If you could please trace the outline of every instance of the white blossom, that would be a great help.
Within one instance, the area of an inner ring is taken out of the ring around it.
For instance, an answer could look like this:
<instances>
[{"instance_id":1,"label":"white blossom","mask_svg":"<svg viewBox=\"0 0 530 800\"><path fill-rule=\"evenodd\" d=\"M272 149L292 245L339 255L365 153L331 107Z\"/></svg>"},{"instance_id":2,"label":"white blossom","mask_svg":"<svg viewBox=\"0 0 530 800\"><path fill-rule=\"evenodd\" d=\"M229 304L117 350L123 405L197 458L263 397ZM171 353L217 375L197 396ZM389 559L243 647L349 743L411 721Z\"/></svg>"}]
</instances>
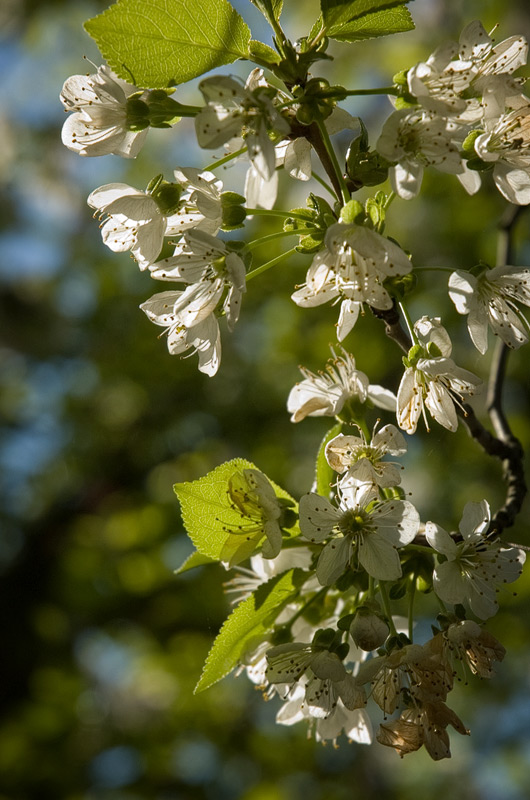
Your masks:
<instances>
[{"instance_id":1,"label":"white blossom","mask_svg":"<svg viewBox=\"0 0 530 800\"><path fill-rule=\"evenodd\" d=\"M396 486L401 482L400 469L395 463L383 461L384 456L389 455L398 456L404 454L407 448L404 438L394 425L389 424L374 433L369 443L361 429L358 436L340 434L329 441L325 449L325 457L332 469L341 474L345 474L340 484L342 489L357 483L367 483L384 488Z\"/></svg>"},{"instance_id":2,"label":"white blossom","mask_svg":"<svg viewBox=\"0 0 530 800\"><path fill-rule=\"evenodd\" d=\"M408 365L403 376L397 393L397 419L399 427L411 435L415 432L419 418L422 412L428 429L424 408L426 408L437 422L451 431L456 431L458 423L454 402L461 404L466 396L472 396L482 384L481 380L472 373L455 365L451 358L452 346L449 336L438 318L431 318L424 316L414 324L414 329L419 343L409 351Z\"/></svg>"},{"instance_id":3,"label":"white blossom","mask_svg":"<svg viewBox=\"0 0 530 800\"><path fill-rule=\"evenodd\" d=\"M446 661L427 647L416 644L409 644L386 655L377 656L366 661L360 666L357 676L357 682L363 685L369 682L371 686L370 695L385 714L392 714L398 706L405 688L417 701L426 702L437 702L444 699L453 684L453 674Z\"/></svg>"},{"instance_id":4,"label":"white blossom","mask_svg":"<svg viewBox=\"0 0 530 800\"><path fill-rule=\"evenodd\" d=\"M419 514L410 501L392 500L378 503L377 494L371 484L362 484L347 491L339 492L340 503L338 508L332 505L329 501L315 493L305 494L300 501L300 527L303 537L314 543L326 542L320 554L316 570L319 582L325 586L333 584L350 565L355 566L357 561L372 577L382 580L397 580L401 575L401 566L397 548L413 541L419 528Z\"/></svg>"},{"instance_id":5,"label":"white blossom","mask_svg":"<svg viewBox=\"0 0 530 800\"><path fill-rule=\"evenodd\" d=\"M483 161L493 164L493 179L499 191L510 202L520 205L530 204L530 101L526 96L520 95L510 100L510 107L505 109L503 92L500 101L496 91L493 89L485 93L484 102L484 124L485 132L476 137L474 147L477 154Z\"/></svg>"},{"instance_id":6,"label":"white blossom","mask_svg":"<svg viewBox=\"0 0 530 800\"><path fill-rule=\"evenodd\" d=\"M464 173L464 168L457 135L459 127L432 112L403 109L392 113L385 123L376 147L383 157L394 164L389 171L392 188L402 199L413 199L419 192L425 167L433 166L440 171L452 174ZM466 133L462 132L460 138L462 142Z\"/></svg>"},{"instance_id":7,"label":"white blossom","mask_svg":"<svg viewBox=\"0 0 530 800\"><path fill-rule=\"evenodd\" d=\"M291 389L287 402L287 408L291 415L291 422L298 422L309 416L337 416L350 399L362 403L371 402L376 406L394 412L396 407L396 399L392 392L378 385L370 385L368 377L364 373L357 369L354 357L342 349L341 355L336 356L332 348L333 357L327 361L325 370L316 374L304 367L299 368L305 379Z\"/></svg>"},{"instance_id":8,"label":"white blossom","mask_svg":"<svg viewBox=\"0 0 530 800\"><path fill-rule=\"evenodd\" d=\"M248 149L249 158L257 171L266 181L272 177L275 167L275 145L269 134L281 138L289 133L290 127L288 123L275 108L271 98L275 91L254 77L245 87L238 79L228 76L219 75L204 79L199 86L207 104L195 118L196 133L199 146L208 149L214 149L236 137L242 136Z\"/></svg>"},{"instance_id":9,"label":"white blossom","mask_svg":"<svg viewBox=\"0 0 530 800\"><path fill-rule=\"evenodd\" d=\"M176 303L174 310L180 314L183 325L192 326L216 309L228 286L228 291L223 303L229 330L233 329L239 317L242 295L246 290L245 266L239 255L228 247L223 241L199 229L192 229L184 233L182 240L175 248L174 255L151 265L151 277L158 280L169 281L181 281L189 284Z\"/></svg>"},{"instance_id":10,"label":"white blossom","mask_svg":"<svg viewBox=\"0 0 530 800\"><path fill-rule=\"evenodd\" d=\"M342 300L337 333L338 338L341 342L353 327L365 303L383 311L392 307L392 299L383 284L385 278L407 274L412 268L411 262L399 246L377 233L363 226L339 223L329 226L325 238L325 249L316 254L306 276L306 283L292 295L293 302L302 307L311 307L320 305L330 300Z\"/></svg>"},{"instance_id":11,"label":"white blossom","mask_svg":"<svg viewBox=\"0 0 530 800\"><path fill-rule=\"evenodd\" d=\"M376 738L379 743L395 748L401 758L408 753L416 751L423 745L433 760L437 761L451 756L449 737L446 729L449 724L459 733L463 735L468 735L469 731L454 711L446 706L444 702L432 702L414 706L403 711L398 719L382 723Z\"/></svg>"},{"instance_id":12,"label":"white blossom","mask_svg":"<svg viewBox=\"0 0 530 800\"><path fill-rule=\"evenodd\" d=\"M268 665L266 671L267 681L272 684L293 684L299 681L302 676L306 676L304 696L304 703L307 707L309 716L325 719L334 711L340 698L346 708L355 709L364 705L366 701L365 692L357 683L354 677L348 672L339 656L334 652L317 645L293 642L272 647L266 654Z\"/></svg>"},{"instance_id":13,"label":"white blossom","mask_svg":"<svg viewBox=\"0 0 530 800\"><path fill-rule=\"evenodd\" d=\"M185 326L179 313L174 311L175 304L179 302L183 292L177 291L168 291L153 295L150 299L139 306L154 324L162 326L167 337L167 343L170 354L182 354L189 350L199 355L199 370L211 377L216 374L220 364L221 352L220 334L217 319L214 314L210 314L192 327Z\"/></svg>"},{"instance_id":14,"label":"white blossom","mask_svg":"<svg viewBox=\"0 0 530 800\"><path fill-rule=\"evenodd\" d=\"M130 250L142 271L155 261L161 250L165 235L172 231L172 217L164 214L150 192L136 189L124 183L112 183L100 187L91 193L87 201L90 206L96 210L95 216L105 220L101 226L101 233L104 244L115 252L125 252Z\"/></svg>"},{"instance_id":15,"label":"white blossom","mask_svg":"<svg viewBox=\"0 0 530 800\"><path fill-rule=\"evenodd\" d=\"M471 339L476 348L483 354L488 350L488 326L508 347L517 348L528 341L528 323L517 306L518 302L530 307L530 269L508 266L500 266L493 269L484 269L478 274L459 271L452 273L449 279L449 295L459 313L467 316L467 324Z\"/></svg>"},{"instance_id":16,"label":"white blossom","mask_svg":"<svg viewBox=\"0 0 530 800\"><path fill-rule=\"evenodd\" d=\"M503 85L508 91L513 91L516 83L508 77L527 61L528 46L523 36L513 36L494 46L493 41L479 21L475 20L467 25L462 32L459 43L451 42L440 45L426 62L421 62L407 72L408 89L425 109L447 116L459 116L471 122L479 121L481 116L480 102L472 95L480 96L486 86L494 81L497 86Z\"/></svg>"},{"instance_id":17,"label":"white blossom","mask_svg":"<svg viewBox=\"0 0 530 800\"><path fill-rule=\"evenodd\" d=\"M60 96L65 109L73 112L64 123L62 130L62 141L65 146L83 156L100 156L110 154L115 154L129 158L135 157L141 149L147 134L147 129L139 131L129 130L127 124L127 98L138 91L137 87L117 77L107 65L99 66L96 75L75 75L68 78L64 84Z\"/></svg>"},{"instance_id":18,"label":"white blossom","mask_svg":"<svg viewBox=\"0 0 530 800\"><path fill-rule=\"evenodd\" d=\"M425 535L432 547L446 558L436 566L433 576L435 593L443 600L453 604L466 604L480 619L486 619L494 615L498 609L496 595L499 585L514 582L521 573L525 557L524 552L514 547L503 547L501 542L486 538L490 519L490 511L488 503L484 500L479 503L471 502L466 504L459 527L463 541L457 542L443 528L431 522L426 523Z\"/></svg>"},{"instance_id":19,"label":"white blossom","mask_svg":"<svg viewBox=\"0 0 530 800\"><path fill-rule=\"evenodd\" d=\"M426 647L432 652L441 654L441 658L445 658L452 670L456 661L465 662L473 674L477 674L483 678L490 678L494 675L493 662L501 662L505 655L506 651L502 644L488 631L484 629L475 621L465 619L449 625L447 629L437 634L426 643Z\"/></svg>"},{"instance_id":20,"label":"white blossom","mask_svg":"<svg viewBox=\"0 0 530 800\"><path fill-rule=\"evenodd\" d=\"M188 167L175 168L174 174L177 181L183 188L183 192L179 206L179 210L171 217L171 223L166 235L173 235L181 233L191 228L202 230L209 234L214 235L219 231L222 221L222 210L221 195L223 183L211 172Z\"/></svg>"}]
</instances>

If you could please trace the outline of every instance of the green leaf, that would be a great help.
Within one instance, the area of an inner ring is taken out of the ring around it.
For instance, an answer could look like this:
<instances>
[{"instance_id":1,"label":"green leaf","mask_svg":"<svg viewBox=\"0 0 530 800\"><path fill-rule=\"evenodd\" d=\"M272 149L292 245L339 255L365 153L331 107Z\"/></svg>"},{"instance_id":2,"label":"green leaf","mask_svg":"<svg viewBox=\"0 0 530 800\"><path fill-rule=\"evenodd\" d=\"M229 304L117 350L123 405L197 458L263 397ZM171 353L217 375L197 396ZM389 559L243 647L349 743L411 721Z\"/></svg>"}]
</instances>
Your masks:
<instances>
[{"instance_id":1,"label":"green leaf","mask_svg":"<svg viewBox=\"0 0 530 800\"><path fill-rule=\"evenodd\" d=\"M328 32L331 30L342 26L354 19L385 9L396 6L404 5L411 0L321 0L321 4L322 16Z\"/></svg>"},{"instance_id":2,"label":"green leaf","mask_svg":"<svg viewBox=\"0 0 530 800\"><path fill-rule=\"evenodd\" d=\"M339 435L342 431L342 423L336 423L327 433L324 437L320 445L317 457L315 474L316 488L316 493L324 497L328 497L330 493L330 485L334 479L335 473L329 465L325 457L325 448L329 441Z\"/></svg>"},{"instance_id":3,"label":"green leaf","mask_svg":"<svg viewBox=\"0 0 530 800\"><path fill-rule=\"evenodd\" d=\"M140 87L158 88L182 83L224 64L248 57L251 34L248 26L227 0L201 0L200 5L194 0L119 0L108 9L85 23L85 29L96 42L103 56L119 77L133 82Z\"/></svg>"},{"instance_id":4,"label":"green leaf","mask_svg":"<svg viewBox=\"0 0 530 800\"><path fill-rule=\"evenodd\" d=\"M337 40L348 41L353 41L381 36L413 29L414 25L409 11L404 6L411 0L321 0L322 15L326 30L326 35Z\"/></svg>"},{"instance_id":5,"label":"green leaf","mask_svg":"<svg viewBox=\"0 0 530 800\"><path fill-rule=\"evenodd\" d=\"M239 529L242 524L248 524L249 520L231 499L228 492L229 480L238 472L248 469L258 470L256 466L243 459L235 459L221 465L205 476L195 481L176 484L174 489L180 502L184 525L198 552L214 560L226 560L236 563L234 557L237 552L237 563L256 552L256 540L247 541L247 536L229 533ZM271 481L270 482L277 496L286 500L296 508L296 503L290 495Z\"/></svg>"},{"instance_id":6,"label":"green leaf","mask_svg":"<svg viewBox=\"0 0 530 800\"><path fill-rule=\"evenodd\" d=\"M413 30L415 26L410 13L403 5L393 8L385 9L353 20L336 32L328 34L333 38L340 41L347 41L351 42L364 39L368 39Z\"/></svg>"},{"instance_id":7,"label":"green leaf","mask_svg":"<svg viewBox=\"0 0 530 800\"><path fill-rule=\"evenodd\" d=\"M215 560L196 551L189 556L184 560L180 567L175 570L174 574L178 575L193 569L207 564L216 563Z\"/></svg>"},{"instance_id":8,"label":"green leaf","mask_svg":"<svg viewBox=\"0 0 530 800\"><path fill-rule=\"evenodd\" d=\"M307 573L300 569L291 569L262 585L249 597L238 605L223 625L207 657L203 671L195 689L195 693L205 690L226 676L238 663L244 653L253 642L258 643L264 639L267 632L271 630L278 615L285 606L297 593L299 588L307 577Z\"/></svg>"},{"instance_id":9,"label":"green leaf","mask_svg":"<svg viewBox=\"0 0 530 800\"><path fill-rule=\"evenodd\" d=\"M250 0L263 14L269 21L274 20L279 20L282 10L283 4L283 0Z\"/></svg>"}]
</instances>

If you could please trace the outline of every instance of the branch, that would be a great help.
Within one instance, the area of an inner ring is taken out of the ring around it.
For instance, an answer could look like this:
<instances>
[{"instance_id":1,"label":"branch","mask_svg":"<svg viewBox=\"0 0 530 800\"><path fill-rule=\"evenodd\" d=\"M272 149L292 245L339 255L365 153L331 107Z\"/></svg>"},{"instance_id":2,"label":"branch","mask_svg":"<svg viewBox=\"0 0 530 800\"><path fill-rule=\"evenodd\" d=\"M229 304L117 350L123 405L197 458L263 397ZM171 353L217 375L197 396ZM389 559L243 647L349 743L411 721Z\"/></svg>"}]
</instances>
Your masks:
<instances>
[{"instance_id":1,"label":"branch","mask_svg":"<svg viewBox=\"0 0 530 800\"><path fill-rule=\"evenodd\" d=\"M385 333L391 340L392 338L407 355L412 345L409 335L402 326L401 318L394 299L392 308L387 310L378 309L370 306L371 311L375 317L384 321L385 325Z\"/></svg>"},{"instance_id":2,"label":"branch","mask_svg":"<svg viewBox=\"0 0 530 800\"><path fill-rule=\"evenodd\" d=\"M512 526L521 509L527 490L524 472L524 452L521 444L512 432L502 404L502 395L506 373L509 349L502 340L498 340L491 365L487 397L487 410L496 435L494 436L479 422L470 406L466 405L456 410L463 419L472 437L482 446L486 453L500 459L502 463L503 477L506 484L506 498L504 504L497 511L490 522L488 536L499 536L505 528ZM497 266L507 266L513 259L513 230L524 208L520 206L510 206L501 219L498 226Z\"/></svg>"}]
</instances>

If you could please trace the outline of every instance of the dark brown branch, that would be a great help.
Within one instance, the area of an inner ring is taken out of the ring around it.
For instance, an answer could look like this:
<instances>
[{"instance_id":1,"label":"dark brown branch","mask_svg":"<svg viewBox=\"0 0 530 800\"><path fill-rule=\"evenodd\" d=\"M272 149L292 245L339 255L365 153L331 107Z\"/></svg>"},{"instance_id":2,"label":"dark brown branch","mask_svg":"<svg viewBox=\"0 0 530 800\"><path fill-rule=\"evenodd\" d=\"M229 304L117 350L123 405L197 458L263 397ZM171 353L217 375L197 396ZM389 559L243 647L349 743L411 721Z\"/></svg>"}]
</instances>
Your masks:
<instances>
[{"instance_id":1,"label":"dark brown branch","mask_svg":"<svg viewBox=\"0 0 530 800\"><path fill-rule=\"evenodd\" d=\"M515 437L511 436L510 440L504 440L493 435L481 424L470 405L464 404L462 408L456 407L457 412L464 422L471 436L479 443L486 453L501 460L503 475L507 487L505 501L502 507L497 510L492 519L489 527L488 536L494 537L500 535L504 529L513 525L516 517L520 511L526 494L527 489L525 480L523 459L524 454L521 444Z\"/></svg>"},{"instance_id":2,"label":"dark brown branch","mask_svg":"<svg viewBox=\"0 0 530 800\"><path fill-rule=\"evenodd\" d=\"M506 484L506 500L493 516L488 532L488 536L499 536L505 528L512 526L521 509L527 490L524 472L524 453L520 442L513 434L503 408L502 397L506 373L509 350L503 341L499 340L491 363L487 399L487 409L496 436L491 434L476 417L470 406L464 405L463 410L457 409L473 438L482 446L486 453L500 459L502 463L503 478ZM497 266L507 266L513 259L513 233L514 227L524 209L520 206L510 206L501 219L498 226Z\"/></svg>"},{"instance_id":3,"label":"dark brown branch","mask_svg":"<svg viewBox=\"0 0 530 800\"><path fill-rule=\"evenodd\" d=\"M381 310L370 306L372 312L375 317L384 321L385 325L385 334L396 342L403 351L407 354L411 347L412 343L408 334L401 325L401 318L394 300L392 308L388 310Z\"/></svg>"}]
</instances>

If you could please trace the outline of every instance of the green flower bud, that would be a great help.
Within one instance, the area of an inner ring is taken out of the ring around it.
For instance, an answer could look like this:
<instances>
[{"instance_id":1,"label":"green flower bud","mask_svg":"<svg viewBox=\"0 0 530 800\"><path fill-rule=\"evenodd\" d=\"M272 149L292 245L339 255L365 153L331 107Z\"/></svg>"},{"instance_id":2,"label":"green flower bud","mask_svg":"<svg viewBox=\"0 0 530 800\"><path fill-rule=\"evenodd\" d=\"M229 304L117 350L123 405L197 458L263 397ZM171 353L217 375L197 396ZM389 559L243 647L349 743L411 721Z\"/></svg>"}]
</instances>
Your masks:
<instances>
[{"instance_id":1,"label":"green flower bud","mask_svg":"<svg viewBox=\"0 0 530 800\"><path fill-rule=\"evenodd\" d=\"M155 188L150 191L162 214L168 216L176 212L179 207L182 188L179 183L171 183L161 180Z\"/></svg>"},{"instance_id":2,"label":"green flower bud","mask_svg":"<svg viewBox=\"0 0 530 800\"><path fill-rule=\"evenodd\" d=\"M365 218L365 212L364 208L360 202L354 199L348 202L341 210L340 217L340 222L348 224L362 224Z\"/></svg>"},{"instance_id":3,"label":"green flower bud","mask_svg":"<svg viewBox=\"0 0 530 800\"><path fill-rule=\"evenodd\" d=\"M383 645L387 638L390 632L389 626L383 618L370 609L365 606L361 606L356 612L349 630L351 636L357 646L366 651L372 651Z\"/></svg>"},{"instance_id":4,"label":"green flower bud","mask_svg":"<svg viewBox=\"0 0 530 800\"><path fill-rule=\"evenodd\" d=\"M470 132L465 139L462 146L463 151L466 156L471 157L476 157L474 145L476 139L483 131L477 129Z\"/></svg>"}]
</instances>

